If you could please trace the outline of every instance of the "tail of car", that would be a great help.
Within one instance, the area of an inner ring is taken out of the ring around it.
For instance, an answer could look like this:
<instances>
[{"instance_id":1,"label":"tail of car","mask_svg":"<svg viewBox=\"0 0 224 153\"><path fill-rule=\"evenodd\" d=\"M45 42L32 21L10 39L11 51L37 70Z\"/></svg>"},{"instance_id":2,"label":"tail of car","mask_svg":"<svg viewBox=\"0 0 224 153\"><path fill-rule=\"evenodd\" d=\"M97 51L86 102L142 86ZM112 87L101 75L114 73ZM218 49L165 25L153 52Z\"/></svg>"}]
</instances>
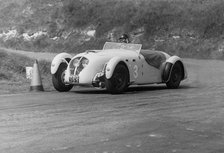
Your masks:
<instances>
[{"instance_id":1,"label":"tail of car","mask_svg":"<svg viewBox=\"0 0 224 153\"><path fill-rule=\"evenodd\" d=\"M181 66L181 70L182 76L181 80L185 80L183 79L187 78L187 72L184 64L183 63L182 59L180 57L176 56L171 56L171 57L167 59L165 63L163 64L162 71L163 71L162 74L162 80L165 84L166 83L170 80L171 76L171 73L173 68L175 64L179 64Z\"/></svg>"}]
</instances>

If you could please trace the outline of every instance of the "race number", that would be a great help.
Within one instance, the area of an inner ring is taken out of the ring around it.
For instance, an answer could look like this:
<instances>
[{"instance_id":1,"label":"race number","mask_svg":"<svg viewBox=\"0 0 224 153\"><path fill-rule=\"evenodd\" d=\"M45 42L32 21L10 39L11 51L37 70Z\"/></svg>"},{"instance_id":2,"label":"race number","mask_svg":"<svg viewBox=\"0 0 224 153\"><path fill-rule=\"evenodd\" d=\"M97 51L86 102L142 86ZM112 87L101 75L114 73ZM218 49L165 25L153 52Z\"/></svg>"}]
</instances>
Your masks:
<instances>
[{"instance_id":1,"label":"race number","mask_svg":"<svg viewBox=\"0 0 224 153\"><path fill-rule=\"evenodd\" d=\"M138 76L138 66L136 64L133 68L134 72L133 73L135 80Z\"/></svg>"}]
</instances>

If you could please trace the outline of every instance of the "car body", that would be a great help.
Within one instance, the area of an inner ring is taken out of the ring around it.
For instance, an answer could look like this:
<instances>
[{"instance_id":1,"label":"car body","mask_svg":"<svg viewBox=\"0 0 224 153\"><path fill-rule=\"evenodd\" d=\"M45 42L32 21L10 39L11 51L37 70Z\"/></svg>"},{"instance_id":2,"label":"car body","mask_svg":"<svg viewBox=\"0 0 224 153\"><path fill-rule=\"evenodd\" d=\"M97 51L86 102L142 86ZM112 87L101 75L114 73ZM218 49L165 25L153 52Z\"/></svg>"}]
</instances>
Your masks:
<instances>
[{"instance_id":1,"label":"car body","mask_svg":"<svg viewBox=\"0 0 224 153\"><path fill-rule=\"evenodd\" d=\"M82 53L78 54L73 57L67 53L61 53L55 56L51 64L51 71L53 84L56 90L61 91L68 91L75 85L90 85L94 87L106 88L110 93L121 93L125 91L129 85L139 85L159 83L165 83L168 88L178 88L181 81L187 78L187 72L184 64L181 58L177 56L171 56L166 53L161 51L145 50L141 49L142 45L140 44L118 43L110 42L106 42L102 50L88 50Z\"/></svg>"}]
</instances>

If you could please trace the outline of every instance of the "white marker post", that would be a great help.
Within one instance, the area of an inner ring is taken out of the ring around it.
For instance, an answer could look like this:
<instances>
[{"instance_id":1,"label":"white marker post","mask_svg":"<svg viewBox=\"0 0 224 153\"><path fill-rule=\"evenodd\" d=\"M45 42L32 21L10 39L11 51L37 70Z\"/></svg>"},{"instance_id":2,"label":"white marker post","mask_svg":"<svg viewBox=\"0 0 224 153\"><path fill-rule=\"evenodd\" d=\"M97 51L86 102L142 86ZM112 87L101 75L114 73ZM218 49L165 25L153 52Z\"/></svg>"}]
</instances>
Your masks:
<instances>
[{"instance_id":1,"label":"white marker post","mask_svg":"<svg viewBox=\"0 0 224 153\"><path fill-rule=\"evenodd\" d=\"M31 80L32 78L33 71L33 67L26 67L26 78Z\"/></svg>"}]
</instances>

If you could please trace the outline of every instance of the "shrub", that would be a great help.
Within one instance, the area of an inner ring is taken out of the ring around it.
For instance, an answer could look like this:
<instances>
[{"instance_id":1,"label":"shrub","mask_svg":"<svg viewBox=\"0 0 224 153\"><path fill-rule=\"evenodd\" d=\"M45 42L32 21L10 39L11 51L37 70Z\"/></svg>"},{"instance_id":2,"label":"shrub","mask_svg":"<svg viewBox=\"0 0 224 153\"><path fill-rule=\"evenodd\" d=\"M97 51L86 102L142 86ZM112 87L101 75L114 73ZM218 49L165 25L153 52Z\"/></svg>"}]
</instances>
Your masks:
<instances>
[{"instance_id":1,"label":"shrub","mask_svg":"<svg viewBox=\"0 0 224 153\"><path fill-rule=\"evenodd\" d=\"M213 42L217 45L216 39L222 39L224 32L224 20L223 16L224 12L223 8L224 4L223 0L218 0L214 1L208 0L144 0L137 1L133 0L128 1L124 0L81 0L66 0L60 1L63 5L57 5L59 1L49 0L27 0L24 6L19 9L14 9L17 16L12 12L8 12L7 9L0 10L3 15L5 11L10 17L7 18L3 16L5 20L4 24L8 23L12 24L11 20L16 17L15 21L19 21L16 25L17 28L21 33L25 31L36 31L42 29L48 30L49 37L44 36L28 42L24 41L20 38L10 39L5 42L1 41L7 47L36 51L44 51L59 52L63 51L74 52L80 52L86 49L93 48L99 48L107 38L106 37L109 32L121 33L128 33L133 34L135 30L140 28L144 29L143 34L140 40L144 48L155 48L165 50L170 53L174 53L178 52L181 55L189 57L188 56L197 54L197 57L205 57L211 53L215 46L210 43L206 44L208 42ZM71 35L69 38L56 41L51 40L50 38L56 36L61 36L64 31L72 31L75 29L84 29L91 25L96 26L96 38L86 42L83 36L76 34ZM32 8L33 13L26 15L22 13L19 15L18 10L24 10L28 5ZM177 41L172 39L173 31L179 31L175 34L181 36L182 39ZM157 37L165 38L166 41L159 43L154 40ZM11 5L7 8L11 8L12 6L19 7L19 5ZM54 7L49 7L50 3L55 4ZM190 39L189 35L193 35L194 40Z\"/></svg>"}]
</instances>

